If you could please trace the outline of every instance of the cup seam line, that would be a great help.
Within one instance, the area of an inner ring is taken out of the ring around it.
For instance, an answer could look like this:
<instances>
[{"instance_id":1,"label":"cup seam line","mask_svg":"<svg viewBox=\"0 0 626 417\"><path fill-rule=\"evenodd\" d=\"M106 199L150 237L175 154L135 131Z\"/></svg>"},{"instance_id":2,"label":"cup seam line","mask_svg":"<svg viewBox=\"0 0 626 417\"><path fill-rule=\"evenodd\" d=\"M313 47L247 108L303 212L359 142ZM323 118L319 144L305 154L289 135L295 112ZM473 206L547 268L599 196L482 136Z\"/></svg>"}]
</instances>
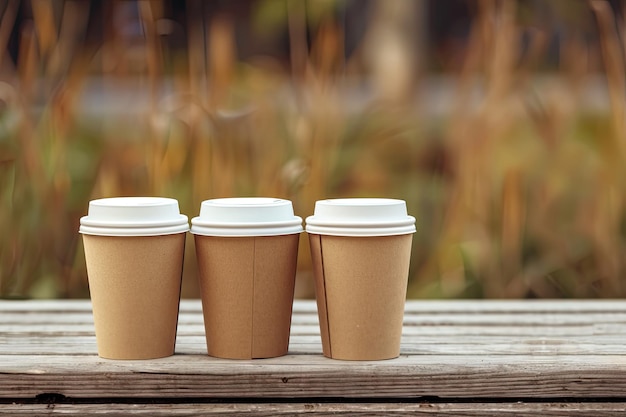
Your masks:
<instances>
[{"instance_id":1,"label":"cup seam line","mask_svg":"<svg viewBox=\"0 0 626 417\"><path fill-rule=\"evenodd\" d=\"M250 346L250 358L254 359L254 316L255 318L254 310L256 294L255 293L256 269L256 237L253 240L253 255L252 266L253 270L252 279L252 290L251 313L251 325Z\"/></svg>"},{"instance_id":2,"label":"cup seam line","mask_svg":"<svg viewBox=\"0 0 626 417\"><path fill-rule=\"evenodd\" d=\"M326 279L326 273L324 261L323 250L322 236L319 236L320 248L320 254L322 274L322 280L324 291L324 295L323 299L324 301L324 308L326 312L326 323L325 323L327 331L329 356L332 358L333 357L332 352L332 347L330 325L329 313L327 292Z\"/></svg>"}]
</instances>

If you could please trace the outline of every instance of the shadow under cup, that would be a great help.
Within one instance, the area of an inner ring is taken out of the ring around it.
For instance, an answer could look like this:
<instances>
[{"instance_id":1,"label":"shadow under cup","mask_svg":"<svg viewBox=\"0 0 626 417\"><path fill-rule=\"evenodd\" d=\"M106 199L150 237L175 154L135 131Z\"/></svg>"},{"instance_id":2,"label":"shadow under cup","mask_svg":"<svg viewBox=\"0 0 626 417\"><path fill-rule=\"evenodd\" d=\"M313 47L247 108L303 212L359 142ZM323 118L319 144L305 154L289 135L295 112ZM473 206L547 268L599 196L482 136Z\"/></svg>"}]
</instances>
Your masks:
<instances>
[{"instance_id":1,"label":"shadow under cup","mask_svg":"<svg viewBox=\"0 0 626 417\"><path fill-rule=\"evenodd\" d=\"M99 356L110 359L150 359L171 356L174 352L178 317L185 239L188 226L187 217L180 214L176 200L150 197L127 197L91 201L88 215L81 219L81 233L83 238L98 350Z\"/></svg>"}]
</instances>

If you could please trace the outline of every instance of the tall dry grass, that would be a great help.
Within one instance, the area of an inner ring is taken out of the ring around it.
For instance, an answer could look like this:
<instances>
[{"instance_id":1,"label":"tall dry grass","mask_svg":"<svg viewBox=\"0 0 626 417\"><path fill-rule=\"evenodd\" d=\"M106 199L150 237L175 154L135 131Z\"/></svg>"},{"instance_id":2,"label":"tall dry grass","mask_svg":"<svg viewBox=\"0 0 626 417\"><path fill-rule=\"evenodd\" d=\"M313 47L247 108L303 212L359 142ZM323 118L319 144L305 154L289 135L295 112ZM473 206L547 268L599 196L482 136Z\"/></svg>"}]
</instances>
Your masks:
<instances>
[{"instance_id":1,"label":"tall dry grass","mask_svg":"<svg viewBox=\"0 0 626 417\"><path fill-rule=\"evenodd\" d=\"M239 59L235 17L227 13L207 13L203 2L187 1L185 47L172 47L168 35L185 30L168 20L168 3L161 1L105 2L102 43L87 42L89 1L54 2L9 0L1 8L0 30L0 295L7 297L82 297L88 294L78 222L91 198L119 195L160 195L178 198L183 212L194 217L203 199L228 196L267 195L291 199L299 216L309 216L317 199L344 196L382 196L406 199L410 213L417 217L409 291L410 297L618 297L626 295L626 232L624 146L624 26L604 0L584 3L600 41L597 46L574 31L560 39L560 64L546 76L542 64L550 54L551 28L533 20L521 22L520 3L512 1L471 1L475 14L466 46L460 51L462 66L449 72L450 104L442 114L433 111L439 93L424 93L434 79L426 73L423 53L409 35L415 27L415 2L374 2L377 12L356 52L346 60L343 1L327 2L315 13L311 4L292 0L259 2L259 7L279 9L290 45L288 62L266 57ZM307 242L303 236L299 262L299 296L311 296ZM197 295L193 244L190 239L185 263L184 295ZM598 75L602 81L598 91L607 91L606 108L589 109L587 85ZM19 31L17 62L6 51L12 30ZM18 9L32 7L32 17L15 26ZM121 14L131 21L124 27L116 16ZM317 30L306 35L312 24Z\"/></svg>"}]
</instances>

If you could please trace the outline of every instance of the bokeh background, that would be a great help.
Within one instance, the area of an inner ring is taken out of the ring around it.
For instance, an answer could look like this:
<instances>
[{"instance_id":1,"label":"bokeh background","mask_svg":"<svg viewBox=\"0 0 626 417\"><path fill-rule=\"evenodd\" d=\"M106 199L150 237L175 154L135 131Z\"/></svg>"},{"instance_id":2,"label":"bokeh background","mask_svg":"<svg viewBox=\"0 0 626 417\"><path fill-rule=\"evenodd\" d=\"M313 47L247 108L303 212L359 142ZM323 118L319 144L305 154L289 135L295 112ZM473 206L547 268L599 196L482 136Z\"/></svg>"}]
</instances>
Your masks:
<instances>
[{"instance_id":1,"label":"bokeh background","mask_svg":"<svg viewBox=\"0 0 626 417\"><path fill-rule=\"evenodd\" d=\"M626 295L626 163L625 103L626 1L505 1L333 0L168 1L0 0L0 298L89 297L79 222L91 199L110 196L151 195L178 198L182 212L193 218L203 199L236 196L271 196L292 199L297 215L310 216L317 198L374 196L404 199L417 221L410 271L409 298L473 298L622 297ZM298 265L297 297L313 297L308 246L303 234ZM198 297L193 239L188 237L182 295Z\"/></svg>"}]
</instances>

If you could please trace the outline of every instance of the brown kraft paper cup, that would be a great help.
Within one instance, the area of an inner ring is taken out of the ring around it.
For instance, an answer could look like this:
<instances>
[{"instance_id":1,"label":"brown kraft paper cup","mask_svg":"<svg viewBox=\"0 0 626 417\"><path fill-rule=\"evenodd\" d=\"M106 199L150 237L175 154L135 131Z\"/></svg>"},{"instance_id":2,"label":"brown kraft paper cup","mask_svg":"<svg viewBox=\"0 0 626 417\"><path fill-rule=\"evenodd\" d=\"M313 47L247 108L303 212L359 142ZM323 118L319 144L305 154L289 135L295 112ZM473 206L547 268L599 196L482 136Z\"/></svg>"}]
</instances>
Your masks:
<instances>
[{"instance_id":1,"label":"brown kraft paper cup","mask_svg":"<svg viewBox=\"0 0 626 417\"><path fill-rule=\"evenodd\" d=\"M412 241L412 234L388 236L355 237L309 234L323 349L323 355L334 359L353 360L379 360L399 357Z\"/></svg>"},{"instance_id":2,"label":"brown kraft paper cup","mask_svg":"<svg viewBox=\"0 0 626 417\"><path fill-rule=\"evenodd\" d=\"M244 237L222 237L195 235L195 239L208 352L210 356L232 359L247 359L275 357L285 355L288 350L296 268L299 234Z\"/></svg>"},{"instance_id":3,"label":"brown kraft paper cup","mask_svg":"<svg viewBox=\"0 0 626 417\"><path fill-rule=\"evenodd\" d=\"M185 238L186 232L177 234L154 236L113 236L83 235L84 244L99 356L110 359L149 359L169 356L174 353L178 315Z\"/></svg>"}]
</instances>

